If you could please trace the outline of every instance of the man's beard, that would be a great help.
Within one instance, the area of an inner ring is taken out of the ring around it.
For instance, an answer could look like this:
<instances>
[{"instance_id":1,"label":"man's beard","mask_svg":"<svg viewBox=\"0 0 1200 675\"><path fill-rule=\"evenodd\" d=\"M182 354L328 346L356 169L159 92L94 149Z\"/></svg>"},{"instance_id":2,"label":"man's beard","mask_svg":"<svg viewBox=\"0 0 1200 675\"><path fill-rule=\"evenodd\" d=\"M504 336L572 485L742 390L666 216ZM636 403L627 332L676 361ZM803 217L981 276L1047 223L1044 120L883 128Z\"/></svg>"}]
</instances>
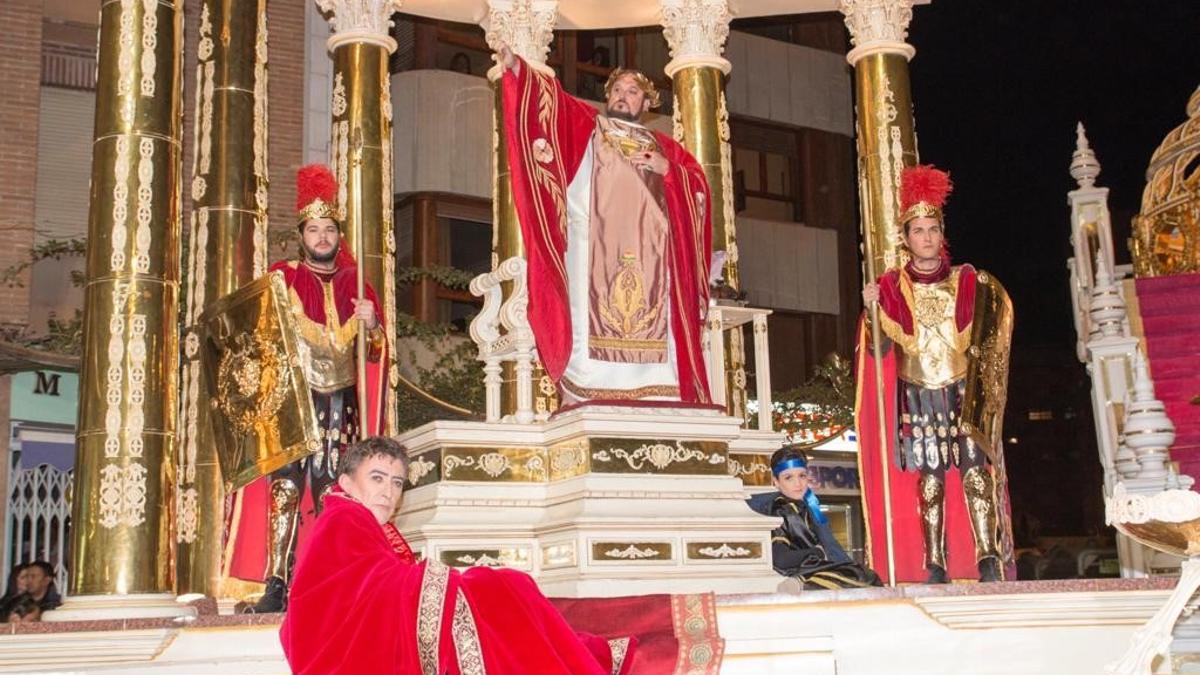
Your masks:
<instances>
[{"instance_id":1,"label":"man's beard","mask_svg":"<svg viewBox=\"0 0 1200 675\"><path fill-rule=\"evenodd\" d=\"M606 107L606 116L610 118L614 118L629 122L638 123L640 122L640 115L631 112L614 110L612 107Z\"/></svg>"},{"instance_id":2,"label":"man's beard","mask_svg":"<svg viewBox=\"0 0 1200 675\"><path fill-rule=\"evenodd\" d=\"M340 244L333 245L329 252L324 254L319 253L313 250L303 243L301 245L307 261L320 264L326 264L334 261L337 255Z\"/></svg>"}]
</instances>

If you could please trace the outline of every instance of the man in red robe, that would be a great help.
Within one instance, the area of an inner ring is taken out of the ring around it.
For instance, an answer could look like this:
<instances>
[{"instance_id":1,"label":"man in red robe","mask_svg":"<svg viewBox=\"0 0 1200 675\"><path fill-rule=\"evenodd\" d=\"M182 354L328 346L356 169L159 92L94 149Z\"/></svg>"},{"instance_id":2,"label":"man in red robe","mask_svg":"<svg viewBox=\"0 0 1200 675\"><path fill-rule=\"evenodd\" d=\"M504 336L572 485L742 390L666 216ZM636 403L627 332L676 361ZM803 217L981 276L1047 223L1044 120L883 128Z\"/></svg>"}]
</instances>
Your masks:
<instances>
[{"instance_id":1,"label":"man in red robe","mask_svg":"<svg viewBox=\"0 0 1200 675\"><path fill-rule=\"evenodd\" d=\"M282 274L289 292L301 356L322 438L320 450L248 486L238 496L233 511L229 576L252 581L265 581L265 592L252 611L277 613L286 607L287 583L299 532L321 507L321 497L332 488L340 454L358 438L378 433L382 417L384 364L386 355L385 333L378 317L382 316L374 290L367 285L364 298L358 299L356 263L341 244L341 233L336 211L337 183L327 166L311 164L298 171L297 196L301 259L276 262L270 272ZM359 411L356 357L356 343L359 330L367 331L368 353L368 411Z\"/></svg>"},{"instance_id":2,"label":"man in red robe","mask_svg":"<svg viewBox=\"0 0 1200 675\"><path fill-rule=\"evenodd\" d=\"M952 266L945 246L943 208L951 187L949 175L930 166L906 167L901 176L899 224L910 261L863 288L864 303L878 303L883 359L875 361L865 321L859 328L856 417L860 449L860 473L868 531L869 565L886 579L888 567L887 527L892 527L896 581L937 583L977 576L983 581L1000 581L1010 546L1002 463L994 467L988 451L975 441L961 417L975 312L978 272L970 265ZM887 524L880 448L886 444L891 522ZM878 401L883 400L886 426L879 430ZM876 382L883 380L883 396L878 395Z\"/></svg>"},{"instance_id":3,"label":"man in red robe","mask_svg":"<svg viewBox=\"0 0 1200 675\"><path fill-rule=\"evenodd\" d=\"M636 644L627 638L611 642L574 632L526 574L515 570L477 567L461 573L435 560L417 562L410 548L390 521L399 504L408 470L404 447L388 438L372 437L351 446L341 457L336 488L325 497L325 507L299 554L286 617L279 633L289 665L296 675L350 673L389 675L451 674L456 675L617 675L627 672Z\"/></svg>"},{"instance_id":4,"label":"man in red robe","mask_svg":"<svg viewBox=\"0 0 1200 675\"><path fill-rule=\"evenodd\" d=\"M568 404L592 400L672 400L703 404L711 402L701 346L702 321L708 306L711 238L709 187L697 160L670 137L644 127L642 117L659 99L652 82L642 72L616 69L605 86L606 110L603 115L590 105L566 94L554 77L538 72L503 46L501 50L504 123L515 204L528 262L529 316L541 362Z\"/></svg>"}]
</instances>

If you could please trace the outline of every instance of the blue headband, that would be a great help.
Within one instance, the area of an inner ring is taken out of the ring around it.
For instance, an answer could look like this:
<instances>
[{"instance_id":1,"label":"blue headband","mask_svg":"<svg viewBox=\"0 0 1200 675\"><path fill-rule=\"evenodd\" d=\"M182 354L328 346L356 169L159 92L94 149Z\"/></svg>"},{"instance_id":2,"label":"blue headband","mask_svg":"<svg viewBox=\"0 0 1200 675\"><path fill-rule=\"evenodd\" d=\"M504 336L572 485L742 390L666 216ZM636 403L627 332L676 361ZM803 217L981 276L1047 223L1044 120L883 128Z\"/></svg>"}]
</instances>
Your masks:
<instances>
[{"instance_id":1,"label":"blue headband","mask_svg":"<svg viewBox=\"0 0 1200 675\"><path fill-rule=\"evenodd\" d=\"M773 476L777 477L782 473L790 469L807 469L807 462L803 459L799 457L790 457L779 462L773 465L772 470Z\"/></svg>"}]
</instances>

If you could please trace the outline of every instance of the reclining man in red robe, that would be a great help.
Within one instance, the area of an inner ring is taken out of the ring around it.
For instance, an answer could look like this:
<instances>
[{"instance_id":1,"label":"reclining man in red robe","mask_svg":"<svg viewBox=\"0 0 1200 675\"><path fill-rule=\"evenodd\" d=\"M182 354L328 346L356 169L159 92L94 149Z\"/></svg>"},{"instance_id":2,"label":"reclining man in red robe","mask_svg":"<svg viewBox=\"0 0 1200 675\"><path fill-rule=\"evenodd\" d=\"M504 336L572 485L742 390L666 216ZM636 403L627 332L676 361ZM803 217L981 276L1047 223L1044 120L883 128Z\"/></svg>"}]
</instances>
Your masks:
<instances>
[{"instance_id":1,"label":"reclining man in red robe","mask_svg":"<svg viewBox=\"0 0 1200 675\"><path fill-rule=\"evenodd\" d=\"M711 403L701 344L702 323L708 306L711 233L709 186L697 160L674 140L641 124L644 114L659 102L652 80L638 70L614 69L605 87L605 113L567 94L554 77L540 72L501 45L498 58L505 70L502 82L505 131L515 204L528 263L529 317L540 360L568 405L593 400L666 400L700 404Z\"/></svg>"},{"instance_id":2,"label":"reclining man in red robe","mask_svg":"<svg viewBox=\"0 0 1200 675\"><path fill-rule=\"evenodd\" d=\"M404 447L385 437L370 437L351 446L340 458L336 488L325 497L324 509L298 555L287 614L279 635L290 667L298 675L342 673L488 675L620 675L627 672L635 646L634 640L606 640L574 632L524 572L478 567L460 573L435 560L417 562L410 548L390 521L399 506L408 468Z\"/></svg>"}]
</instances>

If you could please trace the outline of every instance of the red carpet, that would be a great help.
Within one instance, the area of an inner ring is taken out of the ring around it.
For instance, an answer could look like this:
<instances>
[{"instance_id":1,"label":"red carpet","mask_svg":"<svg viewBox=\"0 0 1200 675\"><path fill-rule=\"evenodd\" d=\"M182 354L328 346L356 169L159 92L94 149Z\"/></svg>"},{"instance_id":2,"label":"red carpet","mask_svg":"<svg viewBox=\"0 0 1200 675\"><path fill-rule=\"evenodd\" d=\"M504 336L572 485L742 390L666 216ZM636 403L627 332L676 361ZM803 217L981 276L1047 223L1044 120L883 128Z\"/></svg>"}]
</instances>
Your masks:
<instances>
[{"instance_id":1,"label":"red carpet","mask_svg":"<svg viewBox=\"0 0 1200 675\"><path fill-rule=\"evenodd\" d=\"M1171 458L1179 463L1180 471L1197 479L1196 489L1200 490L1200 405L1192 405L1189 400L1200 394L1200 274L1185 274L1161 277L1136 279L1136 291L1156 397L1163 401L1168 415L1176 427L1176 441L1171 450Z\"/></svg>"},{"instance_id":2,"label":"red carpet","mask_svg":"<svg viewBox=\"0 0 1200 675\"><path fill-rule=\"evenodd\" d=\"M629 674L634 675L716 675L719 671L725 643L718 633L715 611L715 596L711 594L690 595L653 595L609 598L551 599L552 604L563 614L572 628L608 639L629 636L635 637L638 642Z\"/></svg>"}]
</instances>

